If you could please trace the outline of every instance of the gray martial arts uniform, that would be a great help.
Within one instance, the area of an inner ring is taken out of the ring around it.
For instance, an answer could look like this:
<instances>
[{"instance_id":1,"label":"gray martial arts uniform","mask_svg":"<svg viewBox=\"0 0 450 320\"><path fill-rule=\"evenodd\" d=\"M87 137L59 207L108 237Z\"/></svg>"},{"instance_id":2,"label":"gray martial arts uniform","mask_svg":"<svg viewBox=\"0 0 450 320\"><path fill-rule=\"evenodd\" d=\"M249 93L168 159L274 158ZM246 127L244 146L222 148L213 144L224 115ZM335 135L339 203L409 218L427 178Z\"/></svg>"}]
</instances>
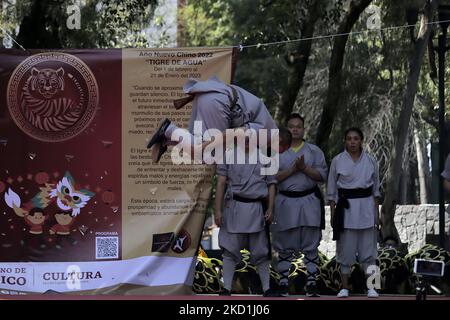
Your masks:
<instances>
[{"instance_id":1,"label":"gray martial arts uniform","mask_svg":"<svg viewBox=\"0 0 450 320\"><path fill-rule=\"evenodd\" d=\"M205 81L189 79L184 86L184 93L194 95L194 99L192 103L192 112L189 125L189 132L194 134L194 121L201 121L202 125L202 133L209 129L216 129L222 132L232 127L232 121L234 117L230 111L230 107L233 96L233 92L231 88L216 77L213 77ZM277 129L276 125L262 100L245 90L237 86L232 85L236 90L238 98L237 103L246 112L243 112L243 123L238 125L250 129L254 129L257 131L262 128L269 129ZM165 132L166 138L170 139L172 133L177 127L172 123Z\"/></svg>"},{"instance_id":2,"label":"gray martial arts uniform","mask_svg":"<svg viewBox=\"0 0 450 320\"><path fill-rule=\"evenodd\" d=\"M353 199L348 199L350 207L344 211L343 230L340 234L340 238L337 242L336 247L336 255L337 261L341 266L341 272L344 274L350 274L351 268L356 261L356 256L367 274L367 267L376 264L377 252L377 233L375 227L377 217L374 197L380 197L378 165L375 159L363 150L359 159L355 163L349 153L345 151L337 155L332 161L328 178L327 195L328 200L338 203L338 189L363 189L372 188L372 195L368 197Z\"/></svg>"},{"instance_id":3,"label":"gray martial arts uniform","mask_svg":"<svg viewBox=\"0 0 450 320\"><path fill-rule=\"evenodd\" d=\"M276 198L275 204L274 221L271 227L273 238L273 243L275 250L279 253L278 262L278 271L281 275L280 284L287 285L290 266L295 254L300 251L304 254L308 274L307 279L307 283L315 283L315 279L318 267L318 249L321 239L321 204L319 199L314 193L301 197L289 197L280 193L284 191L290 191L301 192L317 187L317 182L301 172L297 172L278 184L279 193ZM319 171L323 181L326 181L328 170L323 152L315 145L305 142L302 148L296 152L291 148L280 155L280 171L288 170L295 163L296 159L303 155L306 165Z\"/></svg>"},{"instance_id":4,"label":"gray martial arts uniform","mask_svg":"<svg viewBox=\"0 0 450 320\"><path fill-rule=\"evenodd\" d=\"M232 199L236 196L247 199L266 199L268 196L268 185L277 183L274 176L260 175L261 164L248 164L247 160L245 164L223 164L217 165L216 174L227 177L227 188L225 194L222 223L219 233L219 245L223 251L224 275L224 280L225 288L231 291L231 285L236 264L240 262L242 258L240 251L245 248L250 251L250 261L257 266L258 270L263 286L264 291L268 290L270 285L268 240L265 228L265 222L263 208L260 202L243 202Z\"/></svg>"}]
</instances>

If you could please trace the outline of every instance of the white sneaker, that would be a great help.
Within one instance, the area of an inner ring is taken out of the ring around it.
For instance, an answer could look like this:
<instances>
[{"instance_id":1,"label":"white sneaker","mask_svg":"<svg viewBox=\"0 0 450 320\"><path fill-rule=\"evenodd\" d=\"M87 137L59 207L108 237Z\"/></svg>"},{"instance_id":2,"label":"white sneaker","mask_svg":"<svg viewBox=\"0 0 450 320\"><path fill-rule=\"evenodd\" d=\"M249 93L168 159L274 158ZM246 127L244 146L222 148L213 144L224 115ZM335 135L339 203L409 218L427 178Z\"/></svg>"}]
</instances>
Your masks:
<instances>
[{"instance_id":1,"label":"white sneaker","mask_svg":"<svg viewBox=\"0 0 450 320\"><path fill-rule=\"evenodd\" d=\"M379 295L375 289L369 289L367 295L368 298L378 298L379 296Z\"/></svg>"},{"instance_id":2,"label":"white sneaker","mask_svg":"<svg viewBox=\"0 0 450 320\"><path fill-rule=\"evenodd\" d=\"M341 289L339 293L337 295L338 298L345 298L349 297L349 290L347 289Z\"/></svg>"}]
</instances>

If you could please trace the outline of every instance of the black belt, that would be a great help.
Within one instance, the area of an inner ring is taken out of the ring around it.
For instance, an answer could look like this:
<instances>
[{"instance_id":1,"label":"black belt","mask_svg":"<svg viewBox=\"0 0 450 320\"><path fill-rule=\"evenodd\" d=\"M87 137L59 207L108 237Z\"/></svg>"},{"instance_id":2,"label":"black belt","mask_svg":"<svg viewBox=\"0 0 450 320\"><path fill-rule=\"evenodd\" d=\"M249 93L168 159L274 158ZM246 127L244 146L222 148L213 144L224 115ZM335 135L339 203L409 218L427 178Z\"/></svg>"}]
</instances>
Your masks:
<instances>
[{"instance_id":1,"label":"black belt","mask_svg":"<svg viewBox=\"0 0 450 320\"><path fill-rule=\"evenodd\" d=\"M315 188L313 188L303 191L284 191L280 190L279 193L287 197L293 198L297 198L304 197L308 195L312 194L315 192Z\"/></svg>"},{"instance_id":2,"label":"black belt","mask_svg":"<svg viewBox=\"0 0 450 320\"><path fill-rule=\"evenodd\" d=\"M353 199L360 198L364 198L372 196L373 190L373 186L371 186L367 188L345 189L338 189L338 197L340 198Z\"/></svg>"},{"instance_id":3,"label":"black belt","mask_svg":"<svg viewBox=\"0 0 450 320\"><path fill-rule=\"evenodd\" d=\"M233 200L235 200L241 202L247 203L258 202L265 202L266 200L266 198L257 198L255 199L242 197L237 195L233 194Z\"/></svg>"},{"instance_id":4,"label":"black belt","mask_svg":"<svg viewBox=\"0 0 450 320\"><path fill-rule=\"evenodd\" d=\"M232 199L239 202L250 203L260 202L263 208L263 210L264 214L265 214L268 208L268 199L264 197L265 198L257 198L255 199L242 197L234 194L233 195Z\"/></svg>"},{"instance_id":5,"label":"black belt","mask_svg":"<svg viewBox=\"0 0 450 320\"><path fill-rule=\"evenodd\" d=\"M279 193L287 197L292 198L297 198L304 197L311 194L315 194L316 197L320 200L321 216L321 221L320 226L323 231L325 228L325 202L321 191L319 187L316 185L315 187L302 191L279 191Z\"/></svg>"},{"instance_id":6,"label":"black belt","mask_svg":"<svg viewBox=\"0 0 450 320\"><path fill-rule=\"evenodd\" d=\"M338 190L338 201L336 205L333 222L333 240L339 240L340 234L344 228L344 217L345 209L350 209L350 204L347 199L366 198L372 196L373 192L373 186L369 186L371 187L365 188L346 189L340 188Z\"/></svg>"}]
</instances>

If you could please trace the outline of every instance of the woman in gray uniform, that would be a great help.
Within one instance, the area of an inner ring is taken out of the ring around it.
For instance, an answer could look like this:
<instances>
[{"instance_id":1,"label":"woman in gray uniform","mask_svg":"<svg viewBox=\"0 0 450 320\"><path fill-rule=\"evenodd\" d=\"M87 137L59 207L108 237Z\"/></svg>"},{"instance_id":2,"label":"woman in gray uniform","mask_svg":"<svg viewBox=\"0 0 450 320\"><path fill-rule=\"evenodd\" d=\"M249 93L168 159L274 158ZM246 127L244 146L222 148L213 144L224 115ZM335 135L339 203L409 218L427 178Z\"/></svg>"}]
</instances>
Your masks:
<instances>
[{"instance_id":1,"label":"woman in gray uniform","mask_svg":"<svg viewBox=\"0 0 450 320\"><path fill-rule=\"evenodd\" d=\"M201 121L202 125L202 134L209 129L216 129L223 133L226 129L236 128L253 129L257 131L260 129L277 129L276 124L261 99L255 96L249 92L235 85L227 85L221 81L217 77L213 77L205 81L192 80L188 80L184 86L184 92L189 97L176 100L174 103L177 110L192 101L192 111L189 126L189 132L193 135L194 125L194 121ZM147 147L152 149L152 158L154 162L158 162L163 153L167 150L168 145L177 143L180 141L172 141L172 133L179 128L168 119L165 119L150 140ZM218 143L214 140L213 142L204 142L202 146L203 150L210 143Z\"/></svg>"},{"instance_id":2,"label":"woman in gray uniform","mask_svg":"<svg viewBox=\"0 0 450 320\"><path fill-rule=\"evenodd\" d=\"M338 297L349 297L349 277L352 265L358 260L367 275L369 266L376 265L377 251L377 228L379 220L379 211L378 207L380 199L378 165L375 159L364 151L362 147L363 137L362 131L357 128L349 128L345 134L345 151L339 154L332 160L328 180L327 197L330 203L333 232L333 240L337 240L336 249L336 258L341 268L343 289L338 293ZM368 288L368 297L378 297L378 294L374 288Z\"/></svg>"},{"instance_id":3,"label":"woman in gray uniform","mask_svg":"<svg viewBox=\"0 0 450 320\"><path fill-rule=\"evenodd\" d=\"M271 221L276 189L276 180L274 176L260 175L261 164L249 164L247 160L245 164L221 164L217 166L216 172L218 176L217 181L215 208L215 222L220 227L219 236L219 245L223 251L223 275L225 291L221 295L230 295L235 267L242 259L240 251L245 248L249 250L251 257L251 262L256 265L261 280L264 296L277 296L277 293L270 289L270 274L269 241L265 228L265 223Z\"/></svg>"},{"instance_id":4,"label":"woman in gray uniform","mask_svg":"<svg viewBox=\"0 0 450 320\"><path fill-rule=\"evenodd\" d=\"M318 184L326 181L328 170L323 152L316 146L304 141L304 119L298 114L292 114L288 120L287 126L292 135L292 147L280 155L280 170L276 177L279 191L276 200L274 222L271 227L275 248L278 253L278 271L281 277L280 282L280 289L282 294L288 294L288 276L291 263L298 251L303 253L307 271L306 292L307 296L314 297L319 296L316 287L316 277L318 269L318 249L321 239L321 228L324 228L324 201Z\"/></svg>"}]
</instances>

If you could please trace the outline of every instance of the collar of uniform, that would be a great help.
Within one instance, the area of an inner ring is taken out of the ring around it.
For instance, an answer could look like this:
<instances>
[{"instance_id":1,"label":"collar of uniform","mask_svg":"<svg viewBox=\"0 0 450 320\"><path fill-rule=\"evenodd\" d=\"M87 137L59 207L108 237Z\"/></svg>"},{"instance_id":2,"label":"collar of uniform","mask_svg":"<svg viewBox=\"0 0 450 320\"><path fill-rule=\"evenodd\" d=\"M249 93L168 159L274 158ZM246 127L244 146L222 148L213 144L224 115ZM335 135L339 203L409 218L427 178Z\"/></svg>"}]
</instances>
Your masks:
<instances>
[{"instance_id":1,"label":"collar of uniform","mask_svg":"<svg viewBox=\"0 0 450 320\"><path fill-rule=\"evenodd\" d=\"M301 150L306 146L306 144L305 140L303 140L301 145L295 148L294 147L290 147L290 151L291 149L294 153L298 153Z\"/></svg>"},{"instance_id":2,"label":"collar of uniform","mask_svg":"<svg viewBox=\"0 0 450 320\"><path fill-rule=\"evenodd\" d=\"M356 163L360 162L363 157L365 154L365 152L363 148L362 148L360 156L358 160L354 161L352 157L349 152L345 149L344 150L344 154L351 160L355 163Z\"/></svg>"}]
</instances>

